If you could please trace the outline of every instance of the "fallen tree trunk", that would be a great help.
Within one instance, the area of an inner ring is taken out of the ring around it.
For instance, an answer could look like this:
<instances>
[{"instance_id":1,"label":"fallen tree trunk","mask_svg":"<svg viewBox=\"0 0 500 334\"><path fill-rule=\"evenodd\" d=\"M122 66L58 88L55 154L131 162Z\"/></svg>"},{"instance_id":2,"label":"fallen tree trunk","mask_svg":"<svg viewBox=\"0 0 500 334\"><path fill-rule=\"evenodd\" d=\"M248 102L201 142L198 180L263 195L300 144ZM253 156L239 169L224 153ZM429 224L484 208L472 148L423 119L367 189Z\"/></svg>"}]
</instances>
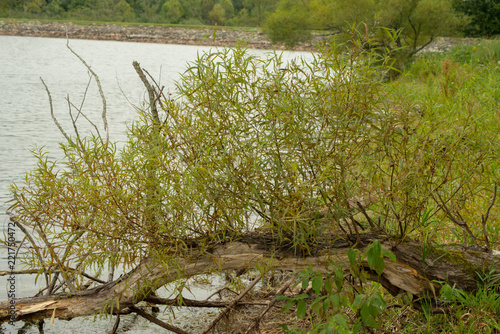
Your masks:
<instances>
[{"instance_id":1,"label":"fallen tree trunk","mask_svg":"<svg viewBox=\"0 0 500 334\"><path fill-rule=\"evenodd\" d=\"M345 273L349 273L349 261L347 253L357 239L335 238L330 236L317 245L312 255L304 257L296 256L285 249L283 245L278 247L275 240L270 234L253 232L242 236L235 241L214 246L209 254L194 253L188 257L175 259L167 269L150 259L145 259L134 270L114 281L72 295L65 293L15 300L16 320L35 320L49 318L71 319L76 317L100 313L117 314L130 312L130 308L153 294L155 290L166 284L182 277L186 278L205 273L255 267L264 262L273 269L297 272L309 267L326 273L326 263L331 260L344 267ZM395 245L393 241L375 235L365 234L360 236L357 246L363 253L368 244L376 240L380 241L383 247L392 251L396 257L396 263L386 259L384 272L380 276L366 267L370 279L379 282L393 295L403 292L420 295L430 288L435 280L444 281L463 289L472 290L476 288L475 273L483 268L500 267L495 261L498 255L478 249L468 249L458 246L439 247L426 252L425 256L420 243L408 241ZM10 301L0 302L0 323L11 321L9 311Z\"/></svg>"}]
</instances>

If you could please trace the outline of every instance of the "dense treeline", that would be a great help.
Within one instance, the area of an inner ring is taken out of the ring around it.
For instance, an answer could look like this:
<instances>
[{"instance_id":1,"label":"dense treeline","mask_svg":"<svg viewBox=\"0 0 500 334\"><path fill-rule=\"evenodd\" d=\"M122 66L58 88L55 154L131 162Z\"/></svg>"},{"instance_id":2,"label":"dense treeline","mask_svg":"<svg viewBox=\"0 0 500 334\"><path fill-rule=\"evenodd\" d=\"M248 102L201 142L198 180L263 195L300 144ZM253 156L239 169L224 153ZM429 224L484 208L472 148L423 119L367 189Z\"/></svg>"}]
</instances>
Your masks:
<instances>
[{"instance_id":1,"label":"dense treeline","mask_svg":"<svg viewBox=\"0 0 500 334\"><path fill-rule=\"evenodd\" d=\"M97 21L117 21L186 24L198 25L203 24L236 26L259 26L267 16L276 6L277 0L92 0L88 1L78 0L0 0L0 16L25 17L30 18L77 19Z\"/></svg>"},{"instance_id":2,"label":"dense treeline","mask_svg":"<svg viewBox=\"0 0 500 334\"><path fill-rule=\"evenodd\" d=\"M115 21L196 25L255 26L263 26L272 40L293 44L300 40L309 38L308 31L315 30L341 31L354 23L365 22L369 27L380 26L402 31L411 42L422 42L422 37L441 35L449 35L461 32L468 36L491 36L500 33L500 0L369 0L306 0L302 1L290 0L88 0L0 0L0 17L12 17L101 21Z\"/></svg>"},{"instance_id":3,"label":"dense treeline","mask_svg":"<svg viewBox=\"0 0 500 334\"><path fill-rule=\"evenodd\" d=\"M467 15L471 19L468 25L464 27L464 33L469 36L491 36L500 34L500 0L455 0L454 5L457 10Z\"/></svg>"}]
</instances>

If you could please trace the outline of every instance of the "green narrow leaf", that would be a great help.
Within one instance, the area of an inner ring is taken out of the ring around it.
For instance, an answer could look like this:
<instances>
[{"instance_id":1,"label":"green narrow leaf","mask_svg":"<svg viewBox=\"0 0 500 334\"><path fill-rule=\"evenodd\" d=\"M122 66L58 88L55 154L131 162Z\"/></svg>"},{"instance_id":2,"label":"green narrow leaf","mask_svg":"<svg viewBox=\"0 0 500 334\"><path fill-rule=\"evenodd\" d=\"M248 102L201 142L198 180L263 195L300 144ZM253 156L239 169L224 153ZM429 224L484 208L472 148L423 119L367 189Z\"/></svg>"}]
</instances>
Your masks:
<instances>
[{"instance_id":1,"label":"green narrow leaf","mask_svg":"<svg viewBox=\"0 0 500 334\"><path fill-rule=\"evenodd\" d=\"M338 329L349 329L347 318L343 315L338 313L332 319L332 323L335 324L341 328Z\"/></svg>"},{"instance_id":2,"label":"green narrow leaf","mask_svg":"<svg viewBox=\"0 0 500 334\"><path fill-rule=\"evenodd\" d=\"M297 304L297 317L302 319L303 318L305 317L306 313L307 305L305 300L299 300Z\"/></svg>"},{"instance_id":3,"label":"green narrow leaf","mask_svg":"<svg viewBox=\"0 0 500 334\"><path fill-rule=\"evenodd\" d=\"M325 291L328 295L329 294L331 293L333 288L332 283L330 279L325 279L324 285Z\"/></svg>"},{"instance_id":4,"label":"green narrow leaf","mask_svg":"<svg viewBox=\"0 0 500 334\"><path fill-rule=\"evenodd\" d=\"M382 251L383 255L388 257L388 258L394 262L398 262L397 261L395 254L391 251L386 249L382 249Z\"/></svg>"},{"instance_id":5,"label":"green narrow leaf","mask_svg":"<svg viewBox=\"0 0 500 334\"><path fill-rule=\"evenodd\" d=\"M351 266L355 265L356 263L357 253L358 255L359 251L352 248L348 250L348 257L350 261Z\"/></svg>"},{"instance_id":6,"label":"green narrow leaf","mask_svg":"<svg viewBox=\"0 0 500 334\"><path fill-rule=\"evenodd\" d=\"M341 301L338 294L333 294L335 295L330 296L330 301L334 307L340 307L341 303Z\"/></svg>"},{"instance_id":7,"label":"green narrow leaf","mask_svg":"<svg viewBox=\"0 0 500 334\"><path fill-rule=\"evenodd\" d=\"M321 275L317 276L315 276L312 281L312 288L316 296L319 296L322 289L323 283L323 279Z\"/></svg>"},{"instance_id":8,"label":"green narrow leaf","mask_svg":"<svg viewBox=\"0 0 500 334\"><path fill-rule=\"evenodd\" d=\"M359 308L359 307L362 303L366 296L365 294L357 294L352 305L352 308L355 310Z\"/></svg>"},{"instance_id":9,"label":"green narrow leaf","mask_svg":"<svg viewBox=\"0 0 500 334\"><path fill-rule=\"evenodd\" d=\"M323 315L324 317L327 313L328 309L329 309L331 304L329 299L327 298L326 297L323 301Z\"/></svg>"},{"instance_id":10,"label":"green narrow leaf","mask_svg":"<svg viewBox=\"0 0 500 334\"><path fill-rule=\"evenodd\" d=\"M373 242L367 253L367 261L370 268L376 271L378 275L381 275L385 267L385 264L383 260L382 254L382 250L381 245L379 241L374 241L376 242Z\"/></svg>"},{"instance_id":11,"label":"green narrow leaf","mask_svg":"<svg viewBox=\"0 0 500 334\"><path fill-rule=\"evenodd\" d=\"M306 276L302 281L302 289L305 290L309 285L309 277Z\"/></svg>"},{"instance_id":12,"label":"green narrow leaf","mask_svg":"<svg viewBox=\"0 0 500 334\"><path fill-rule=\"evenodd\" d=\"M289 300L285 305L282 310L282 312L288 312L295 304L295 302L291 300Z\"/></svg>"}]
</instances>

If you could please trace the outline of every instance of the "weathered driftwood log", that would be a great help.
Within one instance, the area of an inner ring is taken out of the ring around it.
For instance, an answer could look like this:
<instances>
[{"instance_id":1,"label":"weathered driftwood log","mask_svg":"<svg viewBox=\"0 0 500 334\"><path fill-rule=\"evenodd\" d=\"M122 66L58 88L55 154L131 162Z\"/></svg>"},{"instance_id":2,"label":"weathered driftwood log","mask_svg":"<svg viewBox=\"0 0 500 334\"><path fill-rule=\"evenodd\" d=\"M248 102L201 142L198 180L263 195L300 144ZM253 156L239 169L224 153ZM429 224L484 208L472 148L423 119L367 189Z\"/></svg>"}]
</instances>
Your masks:
<instances>
[{"instance_id":1,"label":"weathered driftwood log","mask_svg":"<svg viewBox=\"0 0 500 334\"><path fill-rule=\"evenodd\" d=\"M112 282L74 294L63 293L38 297L17 299L15 305L18 320L34 320L53 317L67 319L103 312L116 314L129 312L134 305L152 295L155 290L169 282L179 279L179 275L186 277L211 272L247 268L252 268L264 262L276 269L299 271L307 267L326 272L325 264L331 259L349 271L348 249L352 247L356 239L326 237L315 248L312 255L304 257L296 256L286 250L286 246L276 247L276 241L269 234L256 232L241 236L238 240L214 246L209 254L193 253L189 257L174 259L168 269L148 259L144 260L131 272ZM360 236L360 242L355 246L362 251L373 241L379 240L384 248L392 250L397 259L396 263L386 258L384 273L380 276L366 268L372 280L380 282L388 291L395 295L401 292L408 292L418 296L429 289L434 280L443 281L464 289L473 290L476 286L475 273L491 266L500 267L495 260L496 255L479 249L468 249L458 246L439 247L424 251L421 244L411 241L396 244L392 241L375 235L365 234ZM0 302L0 323L9 321L9 301Z\"/></svg>"}]
</instances>

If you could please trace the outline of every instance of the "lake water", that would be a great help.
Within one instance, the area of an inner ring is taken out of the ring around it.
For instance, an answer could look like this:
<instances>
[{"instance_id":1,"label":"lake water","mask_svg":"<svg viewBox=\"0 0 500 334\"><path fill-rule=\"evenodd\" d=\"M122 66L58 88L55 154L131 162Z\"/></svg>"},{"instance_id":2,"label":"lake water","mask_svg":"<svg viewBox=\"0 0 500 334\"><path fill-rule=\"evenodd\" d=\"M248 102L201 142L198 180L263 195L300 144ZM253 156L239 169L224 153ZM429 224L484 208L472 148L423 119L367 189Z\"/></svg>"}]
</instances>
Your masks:
<instances>
[{"instance_id":1,"label":"lake water","mask_svg":"<svg viewBox=\"0 0 500 334\"><path fill-rule=\"evenodd\" d=\"M87 69L66 47L66 39L5 36L0 37L0 224L5 231L8 219L5 213L10 198L9 185L14 182L21 184L27 171L35 167L36 162L29 150L43 146L50 156L59 159L63 157L57 143L64 139L51 119L47 93L39 78L44 80L51 92L55 113L63 127L71 131L66 100L67 95L77 106L81 102L89 77ZM175 81L187 67L187 63L195 60L199 54L214 49L206 47L86 40L71 40L70 45L91 67L99 75L106 98L111 141L124 140L126 127L137 116L134 106L141 106L146 96L144 87L132 66L134 59L165 87L165 92L175 93ZM114 327L110 319L90 320L55 321L55 326L50 326L46 321L45 333L104 333ZM102 128L100 115L102 110L97 90L93 83L86 97L84 112ZM142 319L136 320L131 316L123 320L130 323L125 332L134 333L169 332ZM31 296L37 292L32 275L17 275L16 294L18 298ZM192 324L194 319L204 319L208 321L207 315L216 311L204 311L203 315L195 313L186 313L174 322L184 325L188 322ZM7 300L6 277L0 277L0 301ZM0 247L0 270L7 270L6 249ZM22 324L18 323L15 328L5 323L0 332L16 333ZM295 52L286 52L283 58L308 57L309 53ZM221 279L215 276L210 279L214 285L223 283ZM81 122L82 133L89 132L89 126ZM250 50L254 54L263 55L270 51ZM199 293L208 296L209 291L204 291L200 288ZM32 327L26 333L38 333ZM22 236L20 231L16 236L19 241Z\"/></svg>"}]
</instances>

